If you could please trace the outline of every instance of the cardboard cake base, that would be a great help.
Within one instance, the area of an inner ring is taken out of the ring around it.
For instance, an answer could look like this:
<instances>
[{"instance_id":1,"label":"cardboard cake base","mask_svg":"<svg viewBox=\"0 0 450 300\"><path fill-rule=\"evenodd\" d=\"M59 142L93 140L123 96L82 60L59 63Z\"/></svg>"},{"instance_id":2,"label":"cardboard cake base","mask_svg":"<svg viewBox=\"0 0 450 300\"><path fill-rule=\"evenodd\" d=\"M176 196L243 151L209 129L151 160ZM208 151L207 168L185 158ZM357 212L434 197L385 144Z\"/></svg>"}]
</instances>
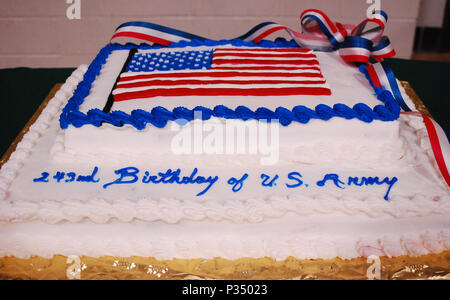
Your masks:
<instances>
[{"instance_id":1,"label":"cardboard cake base","mask_svg":"<svg viewBox=\"0 0 450 300\"><path fill-rule=\"evenodd\" d=\"M270 258L245 258L234 260L228 260L220 258L210 259L189 259L157 260L153 258L139 257L120 258L107 256L98 258L86 257L66 257L57 255L50 259L38 257L33 257L29 259L21 259L13 257L6 257L0 258L0 279L246 279L264 279L268 280L281 279L446 279L450 280L450 250L439 254L433 254L416 257L402 256L391 258L386 257L376 258L357 258L349 260L343 260L338 258L326 260L318 259L302 260L290 257L282 261L277 261ZM39 108L0 160L0 167L7 161L24 135L35 121L50 100L62 85L57 83ZM411 87L407 81L401 83L419 111L431 117L427 109Z\"/></svg>"},{"instance_id":2,"label":"cardboard cake base","mask_svg":"<svg viewBox=\"0 0 450 300\"><path fill-rule=\"evenodd\" d=\"M267 280L290 279L326 279L349 280L376 279L445 279L450 280L450 250L443 253L414 257L402 256L393 258L381 257L379 262L365 258L359 258L348 260L337 259L325 260L301 260L291 257L279 262L269 258L245 258L234 260L229 260L218 258L205 260L201 259L189 259L157 260L152 258L136 257L125 258L113 257L105 257L95 258L89 257L69 258L62 256L56 256L51 259L35 257L28 259L21 259L10 257L0 259L0 279L83 279L87 280L102 279L156 279L171 280L184 279ZM380 272L378 277L374 271L378 263Z\"/></svg>"}]
</instances>

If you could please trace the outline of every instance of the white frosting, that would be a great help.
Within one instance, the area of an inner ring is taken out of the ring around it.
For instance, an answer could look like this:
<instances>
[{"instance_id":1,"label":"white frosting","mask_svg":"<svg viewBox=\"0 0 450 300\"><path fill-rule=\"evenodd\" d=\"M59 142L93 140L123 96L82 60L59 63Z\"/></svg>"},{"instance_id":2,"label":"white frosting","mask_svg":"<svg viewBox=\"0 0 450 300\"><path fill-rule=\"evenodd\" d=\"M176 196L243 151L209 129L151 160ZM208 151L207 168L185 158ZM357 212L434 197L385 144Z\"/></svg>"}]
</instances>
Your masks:
<instances>
[{"instance_id":1,"label":"white frosting","mask_svg":"<svg viewBox=\"0 0 450 300\"><path fill-rule=\"evenodd\" d=\"M317 164L330 161L335 165L351 166L356 162L365 166L372 166L402 164L400 160L405 156L404 142L399 136L399 121L388 122L376 121L368 123L357 120L348 120L341 118L334 118L328 121L312 120L306 124L294 122L286 127L279 125L279 161L286 163L298 163ZM167 162L179 162L215 166L228 166L261 164L262 153L239 155L203 155L179 156L171 147L171 143L178 132L171 129L170 123L162 129L148 125L143 131L127 125L120 128L105 124L100 127L89 125L78 128L71 126L62 132L52 152L56 162L68 162L75 157L83 162L98 159L106 161L117 161L117 157L125 156L136 161L142 161L149 157L163 164ZM332 96L266 96L262 97L250 96L241 97L231 96L159 97L114 103L112 109L129 113L135 109L143 109L148 111L157 106L162 106L170 110L180 106L192 109L198 105L213 108L218 105L225 105L230 108L235 108L242 104L254 110L263 106L273 110L280 106L290 109L297 105L303 105L313 109L319 104L333 105L340 102L351 107L358 103L364 103L371 107L382 104L375 95L367 79L357 68L345 63L336 52L314 52L318 58L323 75L332 92ZM91 92L80 107L82 113L94 108L103 108L114 83L127 57L129 51L119 50L111 53L92 87ZM219 123L223 125L230 124L237 128L246 128L252 121L213 119L201 123L205 127ZM144 50L144 52L159 52L176 51L176 49ZM402 93L408 105L414 107L403 89ZM207 50L211 47L199 47L194 49ZM129 145L140 145L137 147L129 147ZM182 48L183 51L191 48ZM188 73L194 71L182 71Z\"/></svg>"},{"instance_id":2,"label":"white frosting","mask_svg":"<svg viewBox=\"0 0 450 300\"><path fill-rule=\"evenodd\" d=\"M279 159L273 162L317 164L331 161L335 165L351 166L356 161L364 166L401 165L401 160L405 155L404 141L399 135L399 121L391 122L374 121L370 123L365 123L358 120L347 120L339 118L335 118L325 122L321 120L312 120L307 124L293 123L286 127L279 125L276 130L279 144L277 148ZM193 142L186 155L180 155L172 146L174 139L181 134L179 130L174 130L170 124L162 129L149 126L143 130L125 126L120 128L105 124L99 128L89 125L78 128L70 127L66 130L60 132L52 153L56 162L67 162L76 158L80 161L117 161L118 157L125 157L130 160L142 162L150 159L162 165L167 162L211 166L259 165L262 158L269 156L268 149L265 154L262 148L252 154L248 147L250 138L249 133L245 134L245 152L233 155L220 155L226 151L225 146L221 148L222 152L212 151L202 151L206 155L201 156L188 153L194 153ZM258 128L257 121L227 120L214 118L207 121L195 121L204 128L216 128L216 124L220 125L220 130L225 134L227 126L231 128ZM204 129L204 139L200 140L201 145L205 145L205 140L212 131ZM237 130L232 139L237 144ZM194 121L187 130L193 131ZM129 145L140 145L136 147L129 147ZM227 135L223 142L228 142Z\"/></svg>"},{"instance_id":3,"label":"white frosting","mask_svg":"<svg viewBox=\"0 0 450 300\"><path fill-rule=\"evenodd\" d=\"M113 171L133 163L142 170L157 171L180 168L189 174L193 164L185 159L173 163L168 159L155 162L156 156L145 159L141 156L122 157L121 152L105 155L108 159L102 160L95 154L64 151L66 137L60 134L57 116L87 69L85 65L75 71L47 106L0 171L0 256L10 255L25 258L34 255L49 257L54 255L123 256L146 256L160 259L221 257L231 259L246 257L268 257L283 259L292 256L299 258L350 258L374 254L390 256L438 253L450 248L450 193L436 166L423 122L416 116L402 116L398 122L372 123L373 128L354 129L356 135L371 135L361 142L380 141L384 135L388 144L374 154L381 156L392 146L392 153L402 150L401 155L383 164L375 162L364 164L361 156L340 165L335 158L321 164L302 164L298 156L286 154L283 161L272 167L247 166L245 158L233 157L242 165L222 169L202 164L203 158L196 162L202 175L218 175L220 179L203 197L194 197L203 188L196 185L119 185L104 189L100 185L118 178ZM385 201L386 186L347 186L343 191L330 182L323 188L313 185L315 181L323 178L324 173L337 173L344 179L350 176L385 176L398 178L389 195L389 201ZM33 179L46 170L52 176L58 171L90 174L97 164L101 183L63 182L34 183ZM304 181L311 184L308 188L290 189L281 184L275 188L262 187L259 178L260 173L277 174L284 178L292 171L302 172ZM249 179L240 193L232 193L226 179L244 173L249 173ZM88 132L79 131L93 139L86 141L93 147L101 147L101 143L95 144L97 128L86 126ZM282 130L287 137L295 137L294 131L302 129L295 125ZM138 137L130 133L132 129L124 128L121 136L131 136L128 144ZM356 125L348 126L322 121L351 131ZM401 140L400 146L394 146L396 138ZM91 99L101 99L93 92ZM314 148L320 140L309 145ZM54 153L59 159L53 159Z\"/></svg>"},{"instance_id":4,"label":"white frosting","mask_svg":"<svg viewBox=\"0 0 450 300\"><path fill-rule=\"evenodd\" d=\"M348 188L344 191L331 187L325 190L311 185L308 189L292 190L280 186L278 190L263 190L258 180L247 183L246 189L234 195L225 181L221 180L202 199L194 196L202 189L197 186L174 186L169 189L164 185L144 186L124 186L119 189L103 189L99 185L82 183L64 184L59 183L33 184L32 179L38 177L42 171L50 172L75 170L81 172L90 173L97 160L79 166L76 160L59 164L53 163L49 150L58 132L58 124L55 118L59 112L55 107L61 107L63 92L58 92L36 123L32 127L9 160L0 171L0 185L3 197L0 203L0 221L17 222L40 220L50 223L57 223L63 221L79 222L86 218L98 223L105 223L114 218L124 222L133 220L156 221L174 223L184 220L227 220L237 223L258 223L270 218L279 218L289 213L306 216L336 212L346 215L365 215L372 218L388 215L400 218L450 214L450 206L448 189L434 166L430 163L433 159L424 124L414 116L401 116L402 127L401 136L406 141L407 157L400 166L379 166L376 170L357 168L363 175L355 174L355 168L330 169L326 172L337 172L343 176L371 175L384 176L395 175L400 179L390 193L389 202L382 199L386 191L386 187ZM281 164L275 167L243 169L256 179L262 171L269 174L275 172L283 176L294 170L300 171L311 182L323 177L324 167L303 165L297 166ZM115 180L114 170L127 165L126 158L120 162L102 164L99 176L106 182ZM155 162L151 159L136 166L153 171L163 171L168 168L185 167L190 163L174 166L168 162L162 162L165 169L155 168ZM218 174L222 180L236 175L236 169L221 170L200 168L206 174ZM72 91L65 84L63 90ZM20 187L33 185L26 189Z\"/></svg>"},{"instance_id":5,"label":"white frosting","mask_svg":"<svg viewBox=\"0 0 450 300\"><path fill-rule=\"evenodd\" d=\"M450 249L450 226L447 216L398 219L387 217L373 219L362 216L350 218L333 214L319 216L312 216L299 219L297 215L288 215L280 219L272 219L260 224L238 224L211 221L193 222L188 221L175 224L167 224L159 222L110 222L106 224L97 224L87 221L80 223L66 223L55 225L38 222L31 222L20 224L9 224L0 226L0 256L7 256L11 255L22 258L28 258L35 255L50 258L56 254L68 256L72 255L96 257L106 256L128 257L132 256L151 257L161 260L178 258L183 259L209 259L220 257L227 259L270 257L280 261L291 256L301 259L328 259L338 257L345 259L375 255L392 257L402 255L418 256L423 254L436 253Z\"/></svg>"}]
</instances>

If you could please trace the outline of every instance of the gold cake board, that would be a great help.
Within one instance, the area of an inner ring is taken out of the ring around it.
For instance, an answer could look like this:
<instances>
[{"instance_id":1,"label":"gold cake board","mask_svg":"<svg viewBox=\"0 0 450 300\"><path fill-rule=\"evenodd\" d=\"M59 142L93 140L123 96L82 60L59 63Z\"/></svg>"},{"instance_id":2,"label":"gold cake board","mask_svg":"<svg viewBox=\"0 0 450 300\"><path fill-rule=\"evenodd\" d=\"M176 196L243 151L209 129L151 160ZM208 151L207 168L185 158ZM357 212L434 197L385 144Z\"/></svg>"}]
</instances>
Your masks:
<instances>
[{"instance_id":1,"label":"gold cake board","mask_svg":"<svg viewBox=\"0 0 450 300\"><path fill-rule=\"evenodd\" d=\"M312 259L304 260L290 257L282 261L277 261L270 258L243 258L235 260L229 260L220 258L208 259L185 259L159 260L149 257L131 257L127 258L106 256L97 258L83 256L79 257L68 257L57 255L50 259L39 257L33 257L29 259L23 259L12 257L0 257L0 279L152 279L234 279L253 280L264 279L268 280L285 279L421 279L445 279L450 280L450 251L446 251L439 254L430 254L417 257L401 256L392 258L380 257L379 261L362 257L349 260L337 259ZM14 141L0 160L0 167L7 161L19 142L39 116L41 112L63 84L56 84L21 132ZM431 117L425 106L407 81L401 83L419 111ZM373 272L379 266L379 273Z\"/></svg>"}]
</instances>

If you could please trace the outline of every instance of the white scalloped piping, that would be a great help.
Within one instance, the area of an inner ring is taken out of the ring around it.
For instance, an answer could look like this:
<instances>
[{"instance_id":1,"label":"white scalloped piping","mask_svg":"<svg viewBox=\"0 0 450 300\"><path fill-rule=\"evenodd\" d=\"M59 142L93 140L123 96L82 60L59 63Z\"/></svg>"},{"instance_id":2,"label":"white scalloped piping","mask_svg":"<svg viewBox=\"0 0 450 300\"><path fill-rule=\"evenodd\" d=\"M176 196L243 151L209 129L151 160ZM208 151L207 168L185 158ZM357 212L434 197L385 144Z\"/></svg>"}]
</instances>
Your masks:
<instances>
[{"instance_id":1,"label":"white scalloped piping","mask_svg":"<svg viewBox=\"0 0 450 300\"><path fill-rule=\"evenodd\" d=\"M11 155L9 159L2 167L0 171L0 201L3 204L7 198L8 192L8 188L17 175L24 162L29 156L35 144L48 128L50 124L60 112L62 107L73 94L74 90L82 79L88 67L87 65L81 65L75 70L43 110L37 120L29 127L29 131L24 135L22 139L18 144L15 151Z\"/></svg>"},{"instance_id":2,"label":"white scalloped piping","mask_svg":"<svg viewBox=\"0 0 450 300\"><path fill-rule=\"evenodd\" d=\"M96 223L105 223L113 219L128 222L134 220L151 221L163 221L167 223L176 223L183 220L199 221L204 220L220 221L225 220L237 223L256 223L261 222L266 218L279 218L288 213L295 213L300 216L308 216L319 214L341 213L347 215L364 215L374 218L389 215L397 218L418 217L450 214L450 196L443 195L432 199L424 195L416 195L412 197L392 197L389 202L373 198L357 199L346 197L338 198L332 195L322 194L313 197L308 197L299 195L285 196L271 196L265 199L228 200L221 203L211 202L199 203L193 200L161 199L142 198L137 201L123 199L110 203L102 199L84 200L71 200L63 203L58 201L24 202L11 203L6 201L0 202L0 221L7 222L19 222L35 220L41 220L47 223L54 224L65 221L76 223L88 219Z\"/></svg>"},{"instance_id":3,"label":"white scalloped piping","mask_svg":"<svg viewBox=\"0 0 450 300\"><path fill-rule=\"evenodd\" d=\"M30 235L18 233L0 237L0 257L7 256L13 256L25 259L35 256L46 258L52 258L55 254L67 256L73 255L95 257L107 256L126 257L136 256L143 257L153 257L158 260L185 259L212 259L216 257L227 259L238 259L244 257L256 258L270 257L280 261L292 257L299 259L332 259L338 257L345 259L351 259L357 257L368 257L372 255L394 257L403 255L418 256L438 253L450 249L450 231L426 231L418 234L390 235L375 239L356 237L352 240L315 237L316 238L307 238L297 235L291 235L266 239L254 239L240 240L224 238L218 236L208 239L176 240L161 238L155 240L150 237L146 239L129 237L124 239L108 236L98 237L87 233L74 239L71 235L55 237L51 235L42 234Z\"/></svg>"}]
</instances>

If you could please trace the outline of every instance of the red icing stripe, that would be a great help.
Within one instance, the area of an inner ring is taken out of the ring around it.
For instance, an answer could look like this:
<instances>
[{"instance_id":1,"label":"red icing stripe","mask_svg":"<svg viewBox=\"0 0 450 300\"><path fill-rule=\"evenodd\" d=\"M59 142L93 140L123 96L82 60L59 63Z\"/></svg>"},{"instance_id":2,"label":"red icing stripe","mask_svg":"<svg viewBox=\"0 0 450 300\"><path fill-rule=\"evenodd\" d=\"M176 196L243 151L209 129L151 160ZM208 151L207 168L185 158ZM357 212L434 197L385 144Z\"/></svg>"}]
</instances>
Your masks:
<instances>
[{"instance_id":1,"label":"red icing stripe","mask_svg":"<svg viewBox=\"0 0 450 300\"><path fill-rule=\"evenodd\" d=\"M162 45L168 46L168 45L172 43L172 41L170 41L153 36L135 32L131 32L123 31L125 32L121 32L114 34L111 40L118 37L129 37L144 40Z\"/></svg>"},{"instance_id":2,"label":"red icing stripe","mask_svg":"<svg viewBox=\"0 0 450 300\"><path fill-rule=\"evenodd\" d=\"M144 81L128 83L119 83L115 88L130 88L150 86L164 86L187 85L200 85L223 84L235 84L239 85L260 84L325 84L324 80L317 81L305 80L300 81L278 80L253 80L249 81L231 80L152 80L150 81Z\"/></svg>"},{"instance_id":3,"label":"red icing stripe","mask_svg":"<svg viewBox=\"0 0 450 300\"><path fill-rule=\"evenodd\" d=\"M226 88L183 88L161 89L151 89L143 91L130 92L114 95L114 101L121 101L162 96L166 97L169 96L275 96L298 95L331 95L331 91L327 88L313 87L297 87L292 88L254 88L248 89Z\"/></svg>"},{"instance_id":4,"label":"red icing stripe","mask_svg":"<svg viewBox=\"0 0 450 300\"><path fill-rule=\"evenodd\" d=\"M422 114L423 119L427 130L434 155L438 166L447 184L450 186L450 177L441 148L439 138L433 123L431 119L429 119L426 115Z\"/></svg>"},{"instance_id":5,"label":"red icing stripe","mask_svg":"<svg viewBox=\"0 0 450 300\"><path fill-rule=\"evenodd\" d=\"M316 60L268 60L248 59L213 59L212 63L217 65L226 64L261 64L266 65L264 64L277 65L279 64L284 65L318 65L318 61Z\"/></svg>"},{"instance_id":6,"label":"red icing stripe","mask_svg":"<svg viewBox=\"0 0 450 300\"><path fill-rule=\"evenodd\" d=\"M238 52L244 51L249 52L288 52L299 53L310 52L311 50L312 49L304 48L217 48L213 51L217 52L221 51Z\"/></svg>"},{"instance_id":7,"label":"red icing stripe","mask_svg":"<svg viewBox=\"0 0 450 300\"><path fill-rule=\"evenodd\" d=\"M316 55L313 54L303 53L253 53L241 52L243 53L237 52L214 52L213 57L225 57L229 56L250 57L272 57L283 58L287 57L302 58L316 58Z\"/></svg>"},{"instance_id":8,"label":"red icing stripe","mask_svg":"<svg viewBox=\"0 0 450 300\"><path fill-rule=\"evenodd\" d=\"M322 78L322 75L319 73L304 73L272 72L249 72L227 71L222 72L201 72L179 73L164 73L144 74L139 75L125 76L121 77L120 81L128 81L140 79L155 78L175 78L198 77L256 77L254 76L261 77L307 77Z\"/></svg>"},{"instance_id":9,"label":"red icing stripe","mask_svg":"<svg viewBox=\"0 0 450 300\"><path fill-rule=\"evenodd\" d=\"M315 70L320 71L320 68L316 66L301 67L297 67L291 66L293 67L285 66L247 66L243 67L225 66L214 66L216 67L211 67L211 70L235 70L239 69L240 70Z\"/></svg>"}]
</instances>

